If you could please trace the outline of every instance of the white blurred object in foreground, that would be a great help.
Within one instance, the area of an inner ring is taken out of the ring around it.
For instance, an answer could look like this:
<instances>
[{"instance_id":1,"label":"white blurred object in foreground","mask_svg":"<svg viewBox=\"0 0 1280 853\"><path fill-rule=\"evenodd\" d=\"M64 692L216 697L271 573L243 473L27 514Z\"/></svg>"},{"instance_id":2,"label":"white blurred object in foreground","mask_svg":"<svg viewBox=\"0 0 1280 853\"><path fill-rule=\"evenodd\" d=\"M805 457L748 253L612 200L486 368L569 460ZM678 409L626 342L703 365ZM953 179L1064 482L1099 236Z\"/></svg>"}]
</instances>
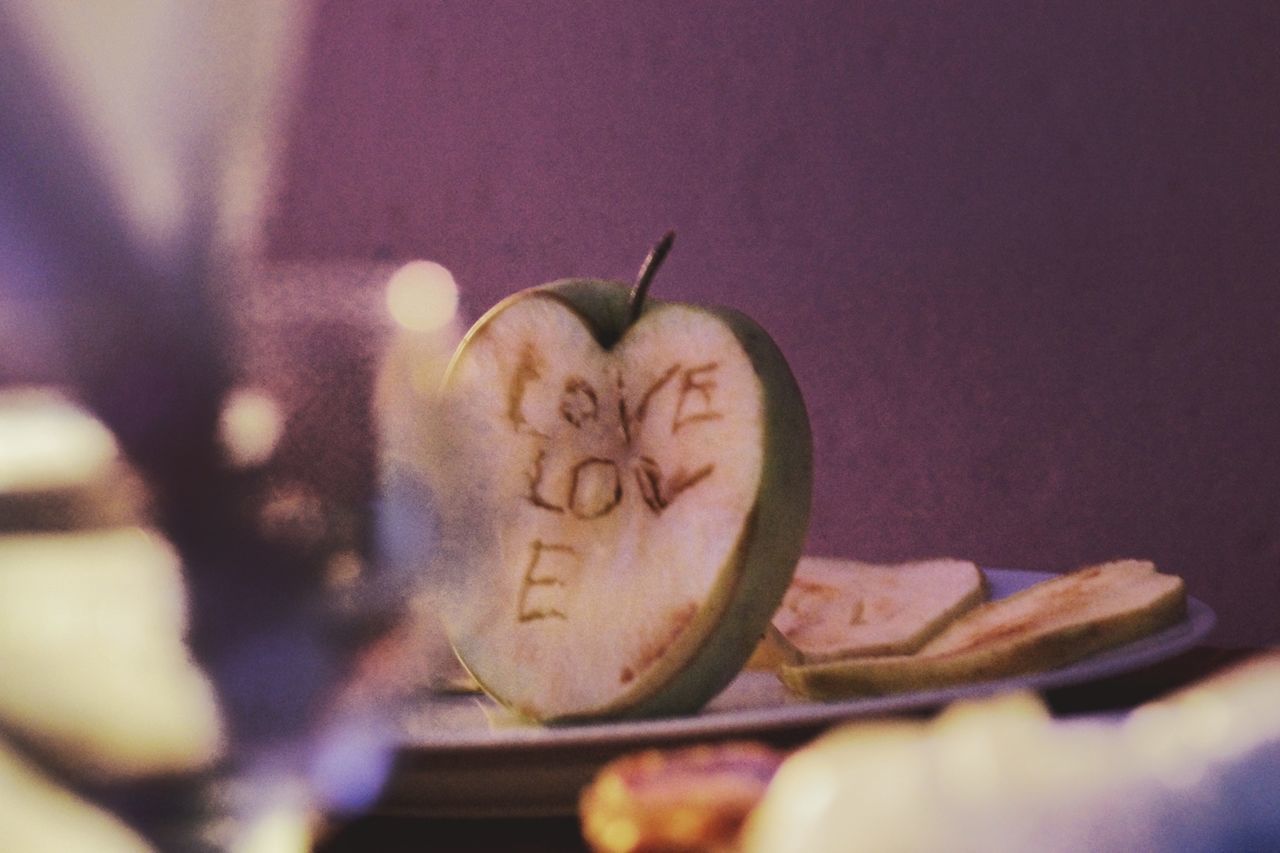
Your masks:
<instances>
[{"instance_id":1,"label":"white blurred object in foreground","mask_svg":"<svg viewBox=\"0 0 1280 853\"><path fill-rule=\"evenodd\" d=\"M5 744L5 737L57 768L62 776L98 784L195 770L210 765L223 751L223 725L212 686L192 659L187 644L187 593L178 556L162 536L148 528L141 488L111 433L85 410L55 390L26 387L0 392L0 675L0 790L0 850L134 850L147 846L118 820L58 786Z\"/></svg>"},{"instance_id":2,"label":"white blurred object in foreground","mask_svg":"<svg viewBox=\"0 0 1280 853\"><path fill-rule=\"evenodd\" d=\"M191 659L184 642L187 618L185 592L176 555L157 533L126 527L102 530L0 536L0 725L53 754L58 761L94 778L107 779L186 771L209 764L220 752L220 721L212 687Z\"/></svg>"},{"instance_id":3,"label":"white blurred object in foreground","mask_svg":"<svg viewBox=\"0 0 1280 853\"><path fill-rule=\"evenodd\" d=\"M1029 693L953 706L931 722L891 721L853 724L827 735L785 762L746 829L745 850L766 853L841 851L1092 851L1226 851L1280 849L1280 655L1257 661L1165 700L1141 706L1122 720L1053 721L1041 702Z\"/></svg>"},{"instance_id":4,"label":"white blurred object in foreground","mask_svg":"<svg viewBox=\"0 0 1280 853\"><path fill-rule=\"evenodd\" d=\"M4 849L29 853L83 851L98 853L147 853L152 847L115 817L56 785L27 762L12 752L0 740L0 790L4 790L4 798L0 805L0 845Z\"/></svg>"},{"instance_id":5,"label":"white blurred object in foreground","mask_svg":"<svg viewBox=\"0 0 1280 853\"><path fill-rule=\"evenodd\" d=\"M61 393L44 387L18 387L0 389L0 532L24 530L56 530L138 523L145 511L145 488L123 457L115 437L102 423Z\"/></svg>"},{"instance_id":6,"label":"white blurred object in foreground","mask_svg":"<svg viewBox=\"0 0 1280 853\"><path fill-rule=\"evenodd\" d=\"M0 494L28 500L30 495L83 488L86 483L94 483L109 476L119 463L119 449L113 436L104 426L58 393L40 388L16 388L0 391Z\"/></svg>"},{"instance_id":7,"label":"white blurred object in foreground","mask_svg":"<svg viewBox=\"0 0 1280 853\"><path fill-rule=\"evenodd\" d=\"M385 319L392 331L378 373L375 400L379 438L379 496L376 515L378 559L384 571L407 580L410 599L407 615L411 629L404 633L414 652L403 675L416 686L461 683L469 678L453 655L438 618L437 579L432 577L430 562L438 554L441 535L437 491L431 470L438 457L453 445L444 437L439 415L439 389L451 357L462 337L458 287L451 272L439 263L417 259L399 267L388 278L385 291Z\"/></svg>"},{"instance_id":8,"label":"white blurred object in foreground","mask_svg":"<svg viewBox=\"0 0 1280 853\"><path fill-rule=\"evenodd\" d=\"M211 630L212 619L224 616L211 595L275 568L256 559L217 559L219 543L246 540L253 555L269 550L235 524L217 496L243 496L240 480L209 464L205 427L225 393L237 346L222 327L227 278L258 250L272 155L279 149L309 5L301 0L123 0L105 5L61 0L16 0L0 6L0 295L0 355L18 365L0 364L0 381L72 382L150 480L161 501L167 534L181 546L196 605L202 660L217 679L218 701L230 721L233 698L278 709L280 696L310 698L328 673L330 647L315 639L322 629L298 616L300 595L289 595L266 626L235 609ZM76 533L84 517L76 508L31 532L24 518L0 511L0 530L16 532L0 570L0 623L26 626L3 634L0 673L4 725L18 744L89 774L111 778L202 766L221 746L210 686L185 654L185 600L176 557L160 536L114 522ZM163 804L118 795L141 834L165 833ZM228 435L249 465L270 450L270 440L246 445L243 420L231 419ZM262 787L253 797L274 828L284 796ZM175 784L173 798L198 808L206 799ZM286 708L277 730L306 723ZM0 837L0 849L34 849L18 840ZM269 670L287 664L297 689ZM237 666L249 674L241 684L228 675ZM241 712L236 724L270 717ZM213 791L217 779L188 780ZM0 811L19 807L0 796ZM261 837L248 822L243 837ZM240 730L229 725L238 753ZM190 850L192 843L159 845Z\"/></svg>"},{"instance_id":9,"label":"white blurred object in foreground","mask_svg":"<svg viewBox=\"0 0 1280 853\"><path fill-rule=\"evenodd\" d=\"M262 210L270 185L267 179L290 104L308 5L300 0L238 0L213 4L189 0L120 0L107 4L54 0L11 0L4 14L35 45L101 175L120 204L135 244L120 251L139 251L161 264L212 236L215 242L245 256L258 250ZM209 208L215 212L213 222L204 221ZM212 227L214 235L198 233Z\"/></svg>"}]
</instances>

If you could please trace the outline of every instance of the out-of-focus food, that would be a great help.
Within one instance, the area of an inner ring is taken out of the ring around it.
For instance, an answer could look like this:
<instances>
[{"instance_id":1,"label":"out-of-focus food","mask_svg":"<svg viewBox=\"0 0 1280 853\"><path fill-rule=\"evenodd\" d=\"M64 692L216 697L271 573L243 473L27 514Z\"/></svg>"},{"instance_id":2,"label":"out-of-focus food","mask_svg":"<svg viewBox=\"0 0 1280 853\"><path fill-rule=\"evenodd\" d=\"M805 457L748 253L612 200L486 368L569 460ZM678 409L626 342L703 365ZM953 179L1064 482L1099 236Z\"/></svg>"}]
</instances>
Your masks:
<instances>
[{"instance_id":1,"label":"out-of-focus food","mask_svg":"<svg viewBox=\"0 0 1280 853\"><path fill-rule=\"evenodd\" d=\"M580 809L584 838L597 853L683 853L736 850L740 829L748 813L756 806L783 758L783 754L754 742L732 742L662 751L651 750L622 757L606 765L581 796Z\"/></svg>"},{"instance_id":2,"label":"out-of-focus food","mask_svg":"<svg viewBox=\"0 0 1280 853\"><path fill-rule=\"evenodd\" d=\"M191 657L186 644L187 598L178 555L161 534L146 527L144 489L108 429L87 411L54 388L17 388L0 391L0 730L64 772L99 781L196 769L212 761L222 748L221 720L212 687Z\"/></svg>"},{"instance_id":3,"label":"out-of-focus food","mask_svg":"<svg viewBox=\"0 0 1280 853\"><path fill-rule=\"evenodd\" d=\"M41 387L0 388L0 531L65 530L139 522L145 513L145 492L139 478L123 458L113 434L99 421L59 391Z\"/></svg>"},{"instance_id":4,"label":"out-of-focus food","mask_svg":"<svg viewBox=\"0 0 1280 853\"><path fill-rule=\"evenodd\" d=\"M189 770L211 761L221 749L221 722L212 686L192 660L184 641L187 620L185 591L176 554L160 535L132 527L69 533L40 533L0 536L0 729L11 730L67 767L100 779Z\"/></svg>"},{"instance_id":5,"label":"out-of-focus food","mask_svg":"<svg viewBox=\"0 0 1280 853\"><path fill-rule=\"evenodd\" d=\"M933 721L883 721L851 723L829 733L787 759L743 830L746 853L840 853L851 850L938 851L1090 853L1275 850L1280 839L1280 816L1275 793L1280 784L1280 716L1274 712L1280 691L1280 657L1273 653L1160 701L1144 704L1126 716L1054 720L1039 699L1027 693L953 705Z\"/></svg>"},{"instance_id":6,"label":"out-of-focus food","mask_svg":"<svg viewBox=\"0 0 1280 853\"><path fill-rule=\"evenodd\" d=\"M1006 598L983 604L959 618L915 654L843 659L827 663L784 665L779 674L788 687L805 696L822 699L876 695L928 689L1052 669L1158 631L1185 617L1186 597L1181 578L1159 573L1149 561L1123 560L1089 567L1044 581Z\"/></svg>"},{"instance_id":7,"label":"out-of-focus food","mask_svg":"<svg viewBox=\"0 0 1280 853\"><path fill-rule=\"evenodd\" d=\"M930 559L885 566L835 558L805 557L800 560L793 580L773 621L766 642L777 643L780 658L789 663L812 663L873 655L912 654L961 614L985 600L986 580L974 562L952 559Z\"/></svg>"},{"instance_id":8,"label":"out-of-focus food","mask_svg":"<svg viewBox=\"0 0 1280 853\"><path fill-rule=\"evenodd\" d=\"M38 851L92 851L96 853L147 853L152 847L116 817L59 786L0 741L0 845L0 850L33 852Z\"/></svg>"}]
</instances>

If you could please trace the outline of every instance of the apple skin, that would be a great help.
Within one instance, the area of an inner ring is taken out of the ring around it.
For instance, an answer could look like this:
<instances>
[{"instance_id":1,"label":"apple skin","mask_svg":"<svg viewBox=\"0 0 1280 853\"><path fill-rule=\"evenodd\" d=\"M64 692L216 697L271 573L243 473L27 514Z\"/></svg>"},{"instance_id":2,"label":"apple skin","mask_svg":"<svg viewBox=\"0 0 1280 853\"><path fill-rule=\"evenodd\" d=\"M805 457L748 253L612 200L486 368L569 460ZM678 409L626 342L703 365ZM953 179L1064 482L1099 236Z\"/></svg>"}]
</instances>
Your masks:
<instances>
[{"instance_id":1,"label":"apple skin","mask_svg":"<svg viewBox=\"0 0 1280 853\"><path fill-rule=\"evenodd\" d=\"M636 323L643 323L645 315L671 304L702 312L729 329L742 347L763 388L762 466L753 508L744 520L735 546L696 618L705 629L685 631L631 691L607 706L538 720L548 724L594 719L635 719L695 713L734 679L750 657L789 586L805 543L812 499L812 442L810 425L802 393L782 353L765 331L746 315L732 309L647 300ZM561 280L513 294L489 310L468 332L454 357L455 366L471 341L490 321L516 301L533 298L553 299L579 316L603 349L609 350L628 332L630 286L620 282L578 278ZM482 673L471 673L498 702L504 701L501 691L486 684ZM447 390L453 369L451 364L444 381ZM456 649L466 666L466 649Z\"/></svg>"}]
</instances>

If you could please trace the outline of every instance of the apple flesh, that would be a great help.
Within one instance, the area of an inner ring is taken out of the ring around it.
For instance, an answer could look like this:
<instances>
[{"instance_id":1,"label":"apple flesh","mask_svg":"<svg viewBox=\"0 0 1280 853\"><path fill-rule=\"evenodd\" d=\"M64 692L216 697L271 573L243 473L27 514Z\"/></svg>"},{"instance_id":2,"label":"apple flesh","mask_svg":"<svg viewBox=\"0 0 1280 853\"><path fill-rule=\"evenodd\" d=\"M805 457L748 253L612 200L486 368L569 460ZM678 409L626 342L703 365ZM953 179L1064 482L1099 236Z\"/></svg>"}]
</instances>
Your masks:
<instances>
[{"instance_id":1,"label":"apple flesh","mask_svg":"<svg viewBox=\"0 0 1280 853\"><path fill-rule=\"evenodd\" d=\"M451 438L445 470L445 562L452 573L443 615L456 653L488 693L527 718L543 721L678 714L696 710L728 684L747 660L790 583L805 538L811 498L812 452L808 418L799 389L779 349L757 324L734 310L648 301L634 317L626 284L577 278L515 294L492 309L466 335L445 376L444 412Z\"/></svg>"}]
</instances>

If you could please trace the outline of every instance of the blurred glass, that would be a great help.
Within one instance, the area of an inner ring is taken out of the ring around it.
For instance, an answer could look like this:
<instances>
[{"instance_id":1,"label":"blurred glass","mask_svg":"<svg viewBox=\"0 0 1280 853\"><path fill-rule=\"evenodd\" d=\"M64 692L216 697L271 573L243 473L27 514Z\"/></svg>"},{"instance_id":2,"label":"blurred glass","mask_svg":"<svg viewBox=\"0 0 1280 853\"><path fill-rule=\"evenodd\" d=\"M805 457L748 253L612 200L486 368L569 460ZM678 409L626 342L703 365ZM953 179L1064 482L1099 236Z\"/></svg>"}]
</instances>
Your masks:
<instances>
[{"instance_id":1,"label":"blurred glass","mask_svg":"<svg viewBox=\"0 0 1280 853\"><path fill-rule=\"evenodd\" d=\"M0 453L0 592L13 616L0 633L0 772L20 793L0 803L0 848L23 849L285 850L306 848L316 808L359 809L377 791L392 748L385 719L344 688L364 648L385 634L408 575L378 570L374 512L378 491L371 393L383 339L346 319L313 317L299 299L272 328L277 349L253 339L257 291L298 273L261 264L260 224L306 38L307 5L299 0L128 0L104 5L57 0L12 0L0 8L0 387L10 389L0 431L20 453ZM357 273L383 286L393 270L367 266ZM372 293L357 280L348 292Z\"/></svg>"}]
</instances>

